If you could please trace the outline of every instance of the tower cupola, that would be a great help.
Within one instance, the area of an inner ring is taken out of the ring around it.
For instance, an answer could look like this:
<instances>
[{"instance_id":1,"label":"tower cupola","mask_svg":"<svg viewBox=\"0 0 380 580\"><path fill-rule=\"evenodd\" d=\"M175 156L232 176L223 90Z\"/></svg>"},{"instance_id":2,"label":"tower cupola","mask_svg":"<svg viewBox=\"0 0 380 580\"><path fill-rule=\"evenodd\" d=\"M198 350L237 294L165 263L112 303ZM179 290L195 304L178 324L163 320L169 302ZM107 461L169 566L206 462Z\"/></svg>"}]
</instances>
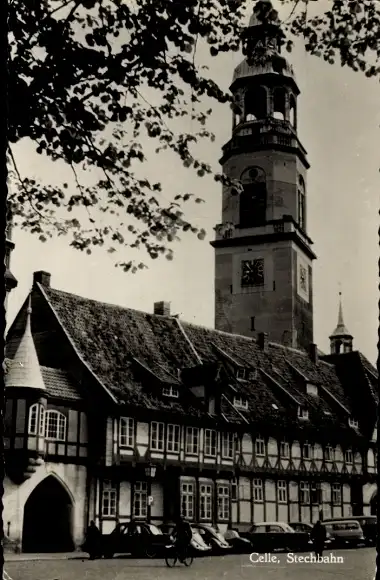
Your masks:
<instances>
[{"instance_id":1,"label":"tower cupola","mask_svg":"<svg viewBox=\"0 0 380 580\"><path fill-rule=\"evenodd\" d=\"M233 122L233 130L239 128L239 135L242 129L247 129L243 134L248 134L248 128L255 133L255 128L246 124L265 120L267 125L272 120L283 122L297 131L297 98L299 91L292 66L288 62L281 53L284 35L281 29L277 13L269 2L260 1L256 5L248 26L242 34L244 60L235 68L231 90L235 99Z\"/></svg>"},{"instance_id":2,"label":"tower cupola","mask_svg":"<svg viewBox=\"0 0 380 580\"><path fill-rule=\"evenodd\" d=\"M330 337L330 342L331 354L338 354L350 352L353 350L353 336L349 332L346 327L344 323L343 315L342 298L342 294L343 293L339 292L339 301L338 322L337 326L334 331Z\"/></svg>"}]
</instances>

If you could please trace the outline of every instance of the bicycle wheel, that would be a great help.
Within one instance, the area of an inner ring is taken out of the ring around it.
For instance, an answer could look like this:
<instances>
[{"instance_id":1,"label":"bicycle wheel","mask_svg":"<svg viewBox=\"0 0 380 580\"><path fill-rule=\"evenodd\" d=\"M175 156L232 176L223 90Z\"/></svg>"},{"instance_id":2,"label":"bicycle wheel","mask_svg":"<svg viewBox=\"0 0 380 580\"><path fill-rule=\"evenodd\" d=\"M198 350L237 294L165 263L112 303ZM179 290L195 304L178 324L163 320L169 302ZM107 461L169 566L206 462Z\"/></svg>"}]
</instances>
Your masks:
<instances>
[{"instance_id":1,"label":"bicycle wheel","mask_svg":"<svg viewBox=\"0 0 380 580\"><path fill-rule=\"evenodd\" d=\"M187 555L184 559L182 563L187 567L191 566L193 562L193 556L189 555Z\"/></svg>"},{"instance_id":2,"label":"bicycle wheel","mask_svg":"<svg viewBox=\"0 0 380 580\"><path fill-rule=\"evenodd\" d=\"M177 555L173 554L168 554L165 558L166 565L171 568L174 567L177 561Z\"/></svg>"}]
</instances>

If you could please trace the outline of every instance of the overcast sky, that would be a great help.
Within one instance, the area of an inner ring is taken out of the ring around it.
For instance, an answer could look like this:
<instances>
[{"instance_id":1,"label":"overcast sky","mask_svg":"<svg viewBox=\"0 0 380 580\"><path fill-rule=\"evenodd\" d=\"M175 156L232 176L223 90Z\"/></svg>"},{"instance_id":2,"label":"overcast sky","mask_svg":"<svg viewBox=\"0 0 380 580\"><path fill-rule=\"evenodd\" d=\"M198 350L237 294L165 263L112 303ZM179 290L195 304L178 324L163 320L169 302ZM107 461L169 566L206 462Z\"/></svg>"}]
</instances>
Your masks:
<instances>
[{"instance_id":1,"label":"overcast sky","mask_svg":"<svg viewBox=\"0 0 380 580\"><path fill-rule=\"evenodd\" d=\"M313 241L317 259L314 263L314 340L322 350L329 352L329 336L337 324L339 283L342 289L345 324L354 337L354 346L375 363L377 355L378 299L378 237L380 122L380 91L378 83L354 72L309 56L300 44L290 56L300 88L298 130L301 141L307 150L311 168L308 174L308 232ZM214 237L213 226L221 221L221 189L212 179L198 178L190 169L184 169L174 157L166 155L152 155L145 172L162 180L167 198L178 192L193 191L207 202L201 205L188 205L187 215L208 232L206 241L201 242L189 234L173 247L175 254L173 262L162 258L152 262L144 254L140 256L151 267L134 275L125 273L114 267L115 260L129 260L127 251L117 256L98 251L90 257L69 248L64 238L42 243L36 238L17 229L14 233L15 250L12 255L11 268L19 283L9 297L8 320L12 321L31 287L33 271L42 269L51 273L53 287L99 300L137 309L152 311L154 301L170 300L172 312L187 321L209 326L214 325L214 252L208 242ZM14 148L22 175L43 177L51 182L71 180L71 176L65 167L50 162L35 153L27 141ZM217 135L214 143L201 146L197 151L217 168L221 147L230 138L231 116L228 106L216 106L209 128ZM213 78L225 87L229 85L234 68L241 58L234 53L211 60ZM209 61L206 50L200 47L197 53L199 63ZM184 120L182 129L191 130L189 121Z\"/></svg>"}]
</instances>

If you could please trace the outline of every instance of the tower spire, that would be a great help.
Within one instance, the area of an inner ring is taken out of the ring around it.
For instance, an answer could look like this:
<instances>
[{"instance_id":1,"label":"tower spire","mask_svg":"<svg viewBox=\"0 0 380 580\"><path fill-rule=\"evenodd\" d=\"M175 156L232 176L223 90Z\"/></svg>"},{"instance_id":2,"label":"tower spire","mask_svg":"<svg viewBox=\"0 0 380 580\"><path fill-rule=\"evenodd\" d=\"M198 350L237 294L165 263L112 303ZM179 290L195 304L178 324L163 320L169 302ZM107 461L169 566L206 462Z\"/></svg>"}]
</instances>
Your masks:
<instances>
[{"instance_id":1,"label":"tower spire","mask_svg":"<svg viewBox=\"0 0 380 580\"><path fill-rule=\"evenodd\" d=\"M343 352L348 352L352 351L352 347L353 337L349 332L346 327L344 323L343 312L342 297L342 293L340 289L339 294L338 324L331 336L330 337L331 354L338 354L342 352L341 350L343 346Z\"/></svg>"},{"instance_id":2,"label":"tower spire","mask_svg":"<svg viewBox=\"0 0 380 580\"><path fill-rule=\"evenodd\" d=\"M21 388L36 389L42 391L46 391L37 355L31 330L31 316L32 312L31 303L31 295L29 295L28 304L26 314L26 319L25 330L5 378L5 388Z\"/></svg>"}]
</instances>

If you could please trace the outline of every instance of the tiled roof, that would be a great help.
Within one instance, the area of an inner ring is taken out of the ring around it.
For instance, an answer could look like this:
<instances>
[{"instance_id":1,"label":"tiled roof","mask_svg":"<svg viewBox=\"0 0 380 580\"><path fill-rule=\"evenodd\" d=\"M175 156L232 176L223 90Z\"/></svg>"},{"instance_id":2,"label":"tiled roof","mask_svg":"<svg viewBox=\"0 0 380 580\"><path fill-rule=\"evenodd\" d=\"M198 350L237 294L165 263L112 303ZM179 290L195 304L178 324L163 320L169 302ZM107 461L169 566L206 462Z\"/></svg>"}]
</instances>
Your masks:
<instances>
[{"instance_id":1,"label":"tiled roof","mask_svg":"<svg viewBox=\"0 0 380 580\"><path fill-rule=\"evenodd\" d=\"M351 412L352 404L336 373L334 365L321 360L315 364L305 352L271 343L263 350L256 340L182 322L172 317L156 315L91 300L39 285L39 289L45 296L81 358L120 403L154 410L169 411L189 416L205 416L207 410L180 379L180 369L196 368L201 363L219 365L224 368L224 377L220 387L224 394L221 399L222 418L231 423L274 423L279 426L294 424L303 425L297 418L298 403L309 408L310 422L304 422L305 427L312 424L320 429L348 428L347 411ZM175 399L163 397L161 391L163 383L175 385L179 391L179 397ZM236 379L233 364L255 371L247 380ZM235 393L248 400L248 410L234 409L232 402ZM322 387L318 397L306 393L306 381Z\"/></svg>"},{"instance_id":2,"label":"tiled roof","mask_svg":"<svg viewBox=\"0 0 380 580\"><path fill-rule=\"evenodd\" d=\"M118 400L134 406L176 412L193 416L201 414L199 402L183 386L178 399L163 398L158 385L151 384L147 389L141 374L145 367L155 375L159 381L178 385L178 369L194 366L197 362L175 318L155 315L91 300L68 293L44 287L43 291L46 295L58 318L73 342L78 352L93 372Z\"/></svg>"},{"instance_id":3,"label":"tiled roof","mask_svg":"<svg viewBox=\"0 0 380 580\"><path fill-rule=\"evenodd\" d=\"M65 371L59 369L55 369L41 366L41 370L43 379L49 397L70 400L81 400L83 397Z\"/></svg>"},{"instance_id":4,"label":"tiled roof","mask_svg":"<svg viewBox=\"0 0 380 580\"><path fill-rule=\"evenodd\" d=\"M80 392L69 377L66 371L42 366L40 366L40 370L45 390L48 397L71 400L80 400L83 398ZM4 358L5 368L5 376L6 376L13 364L13 360L8 358Z\"/></svg>"}]
</instances>

